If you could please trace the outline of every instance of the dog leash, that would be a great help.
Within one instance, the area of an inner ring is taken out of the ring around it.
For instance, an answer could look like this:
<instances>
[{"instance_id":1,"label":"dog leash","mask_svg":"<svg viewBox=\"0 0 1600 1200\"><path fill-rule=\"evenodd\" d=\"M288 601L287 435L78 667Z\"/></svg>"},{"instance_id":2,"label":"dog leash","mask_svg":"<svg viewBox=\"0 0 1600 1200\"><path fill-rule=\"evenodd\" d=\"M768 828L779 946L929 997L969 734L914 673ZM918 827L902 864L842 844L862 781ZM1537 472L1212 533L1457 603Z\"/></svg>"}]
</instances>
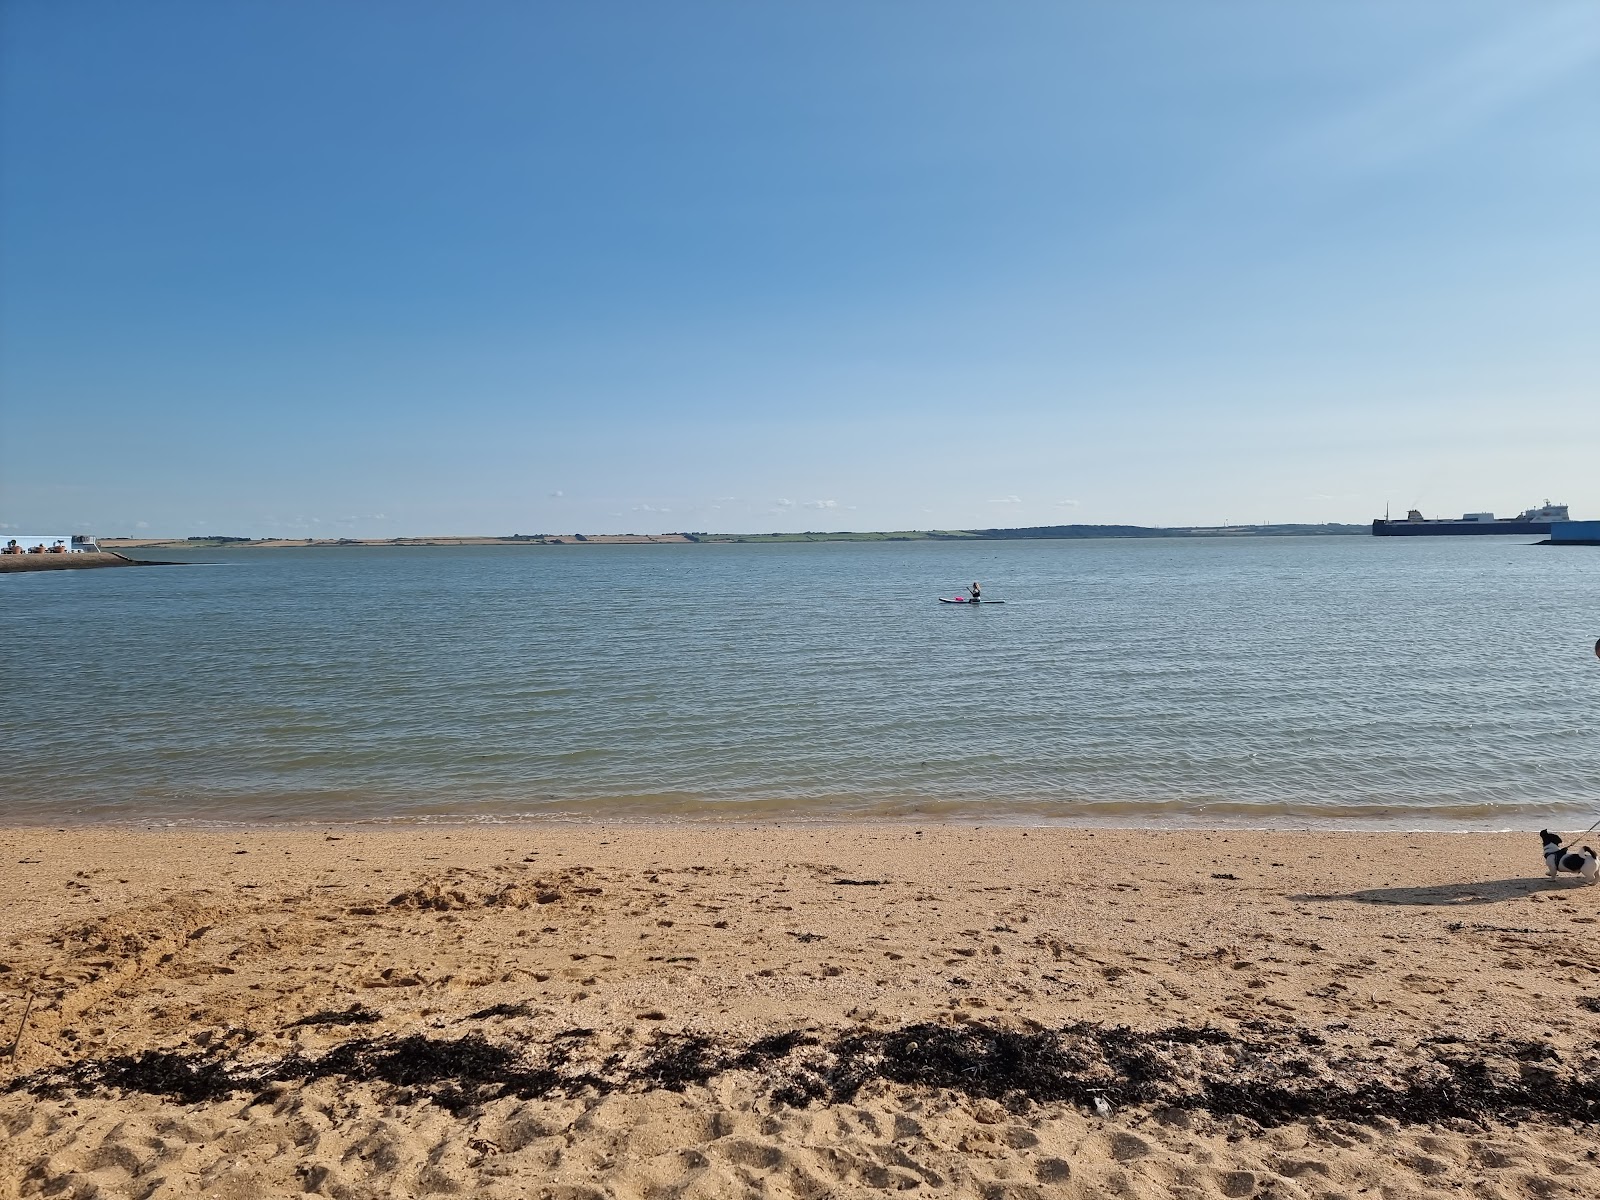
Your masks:
<instances>
[{"instance_id":1,"label":"dog leash","mask_svg":"<svg viewBox=\"0 0 1600 1200\"><path fill-rule=\"evenodd\" d=\"M1597 820L1594 824L1584 831L1574 836L1563 844L1560 848L1564 851L1567 849L1579 839L1594 831L1596 828L1600 828L1600 820Z\"/></svg>"}]
</instances>

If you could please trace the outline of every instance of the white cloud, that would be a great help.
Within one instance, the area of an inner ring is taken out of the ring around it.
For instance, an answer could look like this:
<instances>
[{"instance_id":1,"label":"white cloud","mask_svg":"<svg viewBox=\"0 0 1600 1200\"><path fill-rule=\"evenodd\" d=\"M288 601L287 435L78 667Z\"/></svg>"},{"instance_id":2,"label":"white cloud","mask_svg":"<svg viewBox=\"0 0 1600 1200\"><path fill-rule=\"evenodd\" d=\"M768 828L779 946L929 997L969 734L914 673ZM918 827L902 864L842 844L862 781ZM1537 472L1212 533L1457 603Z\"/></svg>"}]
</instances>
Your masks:
<instances>
[{"instance_id":1,"label":"white cloud","mask_svg":"<svg viewBox=\"0 0 1600 1200\"><path fill-rule=\"evenodd\" d=\"M792 499L781 498L775 501L776 506L780 509L789 508L793 507L795 503Z\"/></svg>"},{"instance_id":2,"label":"white cloud","mask_svg":"<svg viewBox=\"0 0 1600 1200\"><path fill-rule=\"evenodd\" d=\"M1080 505L1080 501L1073 499L1063 499L1055 502L1055 507L1076 507Z\"/></svg>"},{"instance_id":3,"label":"white cloud","mask_svg":"<svg viewBox=\"0 0 1600 1200\"><path fill-rule=\"evenodd\" d=\"M805 502L805 507L816 509L829 509L838 507L837 501L830 499L824 500L816 500Z\"/></svg>"},{"instance_id":4,"label":"white cloud","mask_svg":"<svg viewBox=\"0 0 1600 1200\"><path fill-rule=\"evenodd\" d=\"M564 491L561 489L557 489L550 492L549 496L553 498L560 498L564 496Z\"/></svg>"},{"instance_id":5,"label":"white cloud","mask_svg":"<svg viewBox=\"0 0 1600 1200\"><path fill-rule=\"evenodd\" d=\"M1013 494L1004 497L992 499L988 503L1009 505L1020 504L1024 501L1017 495Z\"/></svg>"},{"instance_id":6,"label":"white cloud","mask_svg":"<svg viewBox=\"0 0 1600 1200\"><path fill-rule=\"evenodd\" d=\"M639 512L646 512L666 514L672 512L671 508L654 506L647 503L638 506L634 506L632 511Z\"/></svg>"}]
</instances>

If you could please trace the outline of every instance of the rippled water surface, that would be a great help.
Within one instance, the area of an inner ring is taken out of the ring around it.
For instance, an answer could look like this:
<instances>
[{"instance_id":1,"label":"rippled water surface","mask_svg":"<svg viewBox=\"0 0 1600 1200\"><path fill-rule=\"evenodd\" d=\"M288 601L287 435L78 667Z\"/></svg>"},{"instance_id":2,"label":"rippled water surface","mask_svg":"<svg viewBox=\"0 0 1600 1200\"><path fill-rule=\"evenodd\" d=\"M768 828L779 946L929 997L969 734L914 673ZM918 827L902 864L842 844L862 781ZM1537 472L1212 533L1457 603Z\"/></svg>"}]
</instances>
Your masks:
<instances>
[{"instance_id":1,"label":"rippled water surface","mask_svg":"<svg viewBox=\"0 0 1600 1200\"><path fill-rule=\"evenodd\" d=\"M1599 551L1529 547L1524 539L1491 537L255 550L188 552L198 566L1 576L0 816L7 820L329 820L598 815L906 815L1169 822L1514 827L1600 817ZM976 577L1006 605L969 609L934 602Z\"/></svg>"}]
</instances>

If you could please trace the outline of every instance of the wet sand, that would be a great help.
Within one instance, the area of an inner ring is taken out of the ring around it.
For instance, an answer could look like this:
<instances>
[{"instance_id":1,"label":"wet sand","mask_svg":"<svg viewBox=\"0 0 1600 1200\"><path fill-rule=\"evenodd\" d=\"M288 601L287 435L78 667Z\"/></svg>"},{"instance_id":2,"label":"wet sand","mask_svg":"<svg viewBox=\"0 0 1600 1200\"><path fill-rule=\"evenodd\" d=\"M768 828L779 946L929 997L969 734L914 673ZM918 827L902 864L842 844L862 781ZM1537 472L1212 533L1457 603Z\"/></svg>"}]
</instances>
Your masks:
<instances>
[{"instance_id":1,"label":"wet sand","mask_svg":"<svg viewBox=\"0 0 1600 1200\"><path fill-rule=\"evenodd\" d=\"M0 831L0 1057L0 1117L0 1196L254 1196L847 1197L910 1189L927 1196L1538 1197L1592 1193L1600 1183L1600 971L1592 952L1600 888L1544 879L1535 835L1147 833L951 826L545 826L270 832Z\"/></svg>"}]
</instances>

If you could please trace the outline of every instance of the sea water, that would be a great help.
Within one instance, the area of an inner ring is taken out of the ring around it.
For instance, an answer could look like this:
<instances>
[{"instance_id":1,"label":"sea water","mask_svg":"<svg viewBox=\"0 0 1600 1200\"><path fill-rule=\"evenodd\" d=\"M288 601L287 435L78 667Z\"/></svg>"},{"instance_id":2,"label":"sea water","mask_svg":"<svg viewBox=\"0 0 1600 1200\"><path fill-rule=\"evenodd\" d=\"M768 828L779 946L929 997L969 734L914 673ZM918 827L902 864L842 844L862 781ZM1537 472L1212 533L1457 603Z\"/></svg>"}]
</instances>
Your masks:
<instances>
[{"instance_id":1,"label":"sea water","mask_svg":"<svg viewBox=\"0 0 1600 1200\"><path fill-rule=\"evenodd\" d=\"M1243 538L1146 540L250 549L151 553L194 565L0 576L0 819L9 822L310 822L594 818L950 819L1358 827L1535 828L1600 818L1600 660L1600 552L1501 538ZM998 604L974 608L936 603L976 579Z\"/></svg>"}]
</instances>

